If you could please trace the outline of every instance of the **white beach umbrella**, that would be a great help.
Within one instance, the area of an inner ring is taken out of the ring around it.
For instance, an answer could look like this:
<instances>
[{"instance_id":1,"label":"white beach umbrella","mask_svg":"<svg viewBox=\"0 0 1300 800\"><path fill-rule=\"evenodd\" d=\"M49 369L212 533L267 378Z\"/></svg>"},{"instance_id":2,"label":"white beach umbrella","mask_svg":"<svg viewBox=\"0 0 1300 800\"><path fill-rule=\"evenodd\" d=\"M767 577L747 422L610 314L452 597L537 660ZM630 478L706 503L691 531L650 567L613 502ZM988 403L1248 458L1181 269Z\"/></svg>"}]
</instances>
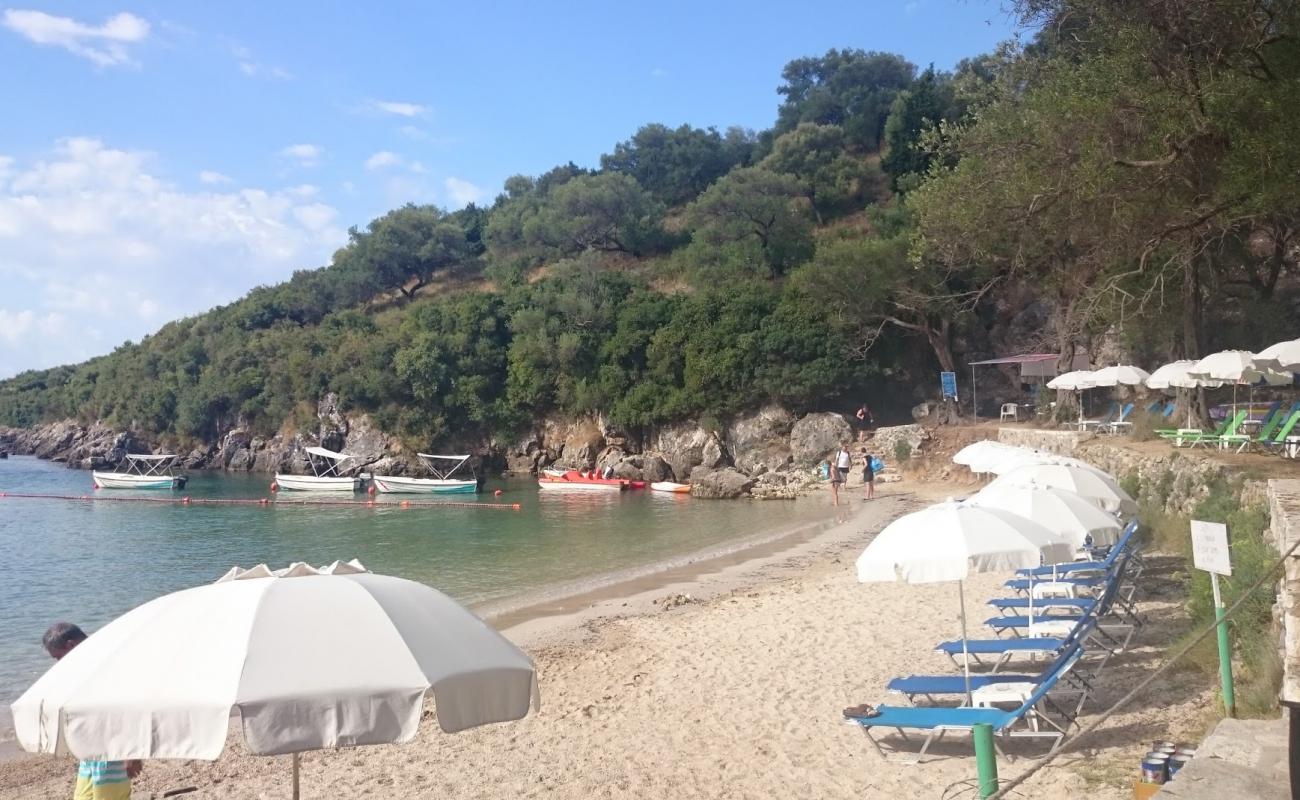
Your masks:
<instances>
[{"instance_id":1,"label":"white beach umbrella","mask_svg":"<svg viewBox=\"0 0 1300 800\"><path fill-rule=\"evenodd\" d=\"M1152 389L1166 389L1173 388L1192 389L1202 387L1212 388L1222 385L1222 381L1197 378L1190 375L1190 371L1196 367L1197 361L1191 360L1178 360L1162 366L1151 373L1146 382L1147 386Z\"/></svg>"},{"instance_id":2,"label":"white beach umbrella","mask_svg":"<svg viewBox=\"0 0 1300 800\"><path fill-rule=\"evenodd\" d=\"M967 466L975 473L989 473L995 471L992 467L1003 462L1012 457L1023 454L1033 452L1028 448L1005 444L994 440L981 440L963 448L954 455L952 460L957 464Z\"/></svg>"},{"instance_id":3,"label":"white beach umbrella","mask_svg":"<svg viewBox=\"0 0 1300 800\"><path fill-rule=\"evenodd\" d=\"M1070 560L1075 550L1065 537L1032 520L1004 510L949 501L898 518L879 533L857 560L856 569L859 582L903 581L914 584L958 581L963 648L967 640L963 581L970 574L995 571L1011 572L1017 569L1039 566L1045 559L1052 562ZM969 659L963 649L968 703L970 698Z\"/></svg>"},{"instance_id":4,"label":"white beach umbrella","mask_svg":"<svg viewBox=\"0 0 1300 800\"><path fill-rule=\"evenodd\" d=\"M1229 350L1215 353L1200 360L1187 372L1191 377L1219 381L1226 383L1238 383L1253 384L1262 380L1272 385L1285 385L1292 381L1291 375L1270 369L1266 359L1260 360L1252 352L1239 350Z\"/></svg>"},{"instance_id":5,"label":"white beach umbrella","mask_svg":"<svg viewBox=\"0 0 1300 800\"><path fill-rule=\"evenodd\" d=\"M1135 386L1143 385L1150 376L1147 372L1135 366L1127 365L1117 365L1093 371L1091 381L1095 387L1113 387L1119 385Z\"/></svg>"},{"instance_id":6,"label":"white beach umbrella","mask_svg":"<svg viewBox=\"0 0 1300 800\"><path fill-rule=\"evenodd\" d=\"M104 626L46 672L11 706L19 743L31 752L68 753L84 759L216 759L225 747L230 719L237 714L249 751L261 755L294 754L294 793L297 797L297 754L306 750L409 741L417 732L426 693L433 693L439 725L447 732L521 718L539 702L534 665L524 653L446 595L414 581L369 573L355 561L318 570L301 563L275 574L264 566L232 571L215 583L172 593L141 605Z\"/></svg>"},{"instance_id":7,"label":"white beach umbrella","mask_svg":"<svg viewBox=\"0 0 1300 800\"><path fill-rule=\"evenodd\" d=\"M1256 363L1279 372L1288 372L1293 373L1300 372L1300 338L1277 343L1259 352L1256 356Z\"/></svg>"},{"instance_id":8,"label":"white beach umbrella","mask_svg":"<svg viewBox=\"0 0 1300 800\"><path fill-rule=\"evenodd\" d=\"M1094 388L1093 372L1085 370L1077 370L1064 373L1054 378L1047 383L1048 388L1067 391L1080 391L1085 389Z\"/></svg>"},{"instance_id":9,"label":"white beach umbrella","mask_svg":"<svg viewBox=\"0 0 1300 800\"><path fill-rule=\"evenodd\" d=\"M1031 484L1014 484L989 485L968 500L970 504L983 507L999 508L1018 514L1041 524L1053 531L1067 537L1076 548L1088 545L1112 545L1120 538L1123 526L1116 518L1093 503L1072 492L1049 486Z\"/></svg>"},{"instance_id":10,"label":"white beach umbrella","mask_svg":"<svg viewBox=\"0 0 1300 800\"><path fill-rule=\"evenodd\" d=\"M1022 466L995 479L989 486L1019 486L1034 485L1051 486L1077 494L1113 514L1131 517L1137 513L1137 504L1118 484L1114 479L1097 469L1070 464L1039 464Z\"/></svg>"}]
</instances>

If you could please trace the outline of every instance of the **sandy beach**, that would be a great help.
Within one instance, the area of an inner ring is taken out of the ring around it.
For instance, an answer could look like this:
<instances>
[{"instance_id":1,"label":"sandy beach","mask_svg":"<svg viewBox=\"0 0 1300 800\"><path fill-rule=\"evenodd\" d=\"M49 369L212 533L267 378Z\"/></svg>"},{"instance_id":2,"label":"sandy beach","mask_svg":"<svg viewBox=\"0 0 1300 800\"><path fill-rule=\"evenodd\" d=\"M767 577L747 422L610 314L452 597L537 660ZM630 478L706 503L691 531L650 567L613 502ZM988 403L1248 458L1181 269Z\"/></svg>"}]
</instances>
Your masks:
<instances>
[{"instance_id":1,"label":"sandy beach","mask_svg":"<svg viewBox=\"0 0 1300 800\"><path fill-rule=\"evenodd\" d=\"M971 797L975 766L967 739L953 737L920 766L882 760L857 727L842 722L841 708L860 702L906 702L882 689L892 675L953 671L952 663L929 648L958 634L956 586L861 585L853 578L853 560L881 527L900 514L937 499L890 487L873 502L854 501L836 524L807 539L772 546L726 565L701 564L696 577L666 585L641 584L628 594L610 593L571 613L530 619L504 631L537 660L543 708L521 721L448 736L428 717L411 744L306 754L303 759L303 797L464 798L743 798L808 797L824 798ZM1088 741L1080 742L1029 785L1049 797L1072 791L1103 799L1129 797L1138 757L1152 739L1198 734L1213 695L1204 676L1176 673L1158 691L1117 716ZM150 762L136 786L136 798L161 797L166 790L196 786L190 797L281 798L289 793L289 758L255 758L242 751L237 735L217 762ZM1160 624L1146 626L1129 652L1112 660L1088 709L1093 714L1120 696L1135 676L1154 668L1160 647L1183 629L1174 589L1156 578L1142 611ZM75 768L70 759L29 758L0 765L0 798L67 798ZM986 575L967 582L967 598L975 621L988 616L982 601L999 594L1003 575ZM1018 742L1000 763L1004 778L1027 768L1042 746Z\"/></svg>"}]
</instances>

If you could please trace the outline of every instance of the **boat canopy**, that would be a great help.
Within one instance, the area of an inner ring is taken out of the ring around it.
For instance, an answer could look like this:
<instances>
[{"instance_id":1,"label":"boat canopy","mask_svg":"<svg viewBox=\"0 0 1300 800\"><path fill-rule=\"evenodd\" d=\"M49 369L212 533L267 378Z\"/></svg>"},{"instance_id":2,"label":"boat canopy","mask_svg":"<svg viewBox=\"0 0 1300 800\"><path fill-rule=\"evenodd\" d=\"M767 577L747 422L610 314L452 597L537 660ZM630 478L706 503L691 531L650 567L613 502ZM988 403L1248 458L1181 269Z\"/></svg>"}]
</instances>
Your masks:
<instances>
[{"instance_id":1,"label":"boat canopy","mask_svg":"<svg viewBox=\"0 0 1300 800\"><path fill-rule=\"evenodd\" d=\"M338 461L354 458L354 456L337 452L321 447L315 447L314 446L304 448L307 453Z\"/></svg>"},{"instance_id":2,"label":"boat canopy","mask_svg":"<svg viewBox=\"0 0 1300 800\"><path fill-rule=\"evenodd\" d=\"M165 476L170 475L175 462L179 460L179 456L172 454L134 454L128 453L124 455L126 462L125 473L146 476Z\"/></svg>"},{"instance_id":3,"label":"boat canopy","mask_svg":"<svg viewBox=\"0 0 1300 800\"><path fill-rule=\"evenodd\" d=\"M469 454L463 455L443 455L418 452L417 456L425 460L428 468L435 478L444 480L448 479L468 461L471 456ZM441 467L434 463L434 460L452 461L456 463L446 468Z\"/></svg>"}]
</instances>

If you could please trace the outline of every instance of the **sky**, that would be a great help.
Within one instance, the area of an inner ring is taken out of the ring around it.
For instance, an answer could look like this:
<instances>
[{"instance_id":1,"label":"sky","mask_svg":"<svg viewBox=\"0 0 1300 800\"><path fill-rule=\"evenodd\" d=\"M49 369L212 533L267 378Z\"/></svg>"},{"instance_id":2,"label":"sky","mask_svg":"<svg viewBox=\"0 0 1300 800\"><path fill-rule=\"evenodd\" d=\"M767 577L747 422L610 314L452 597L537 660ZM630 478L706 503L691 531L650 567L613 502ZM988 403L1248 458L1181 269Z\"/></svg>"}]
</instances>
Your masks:
<instances>
[{"instance_id":1,"label":"sky","mask_svg":"<svg viewBox=\"0 0 1300 800\"><path fill-rule=\"evenodd\" d=\"M0 259L0 377L100 355L174 320L235 299L257 285L277 283L299 269L321 267L347 238L347 230L407 201L451 208L492 201L509 175L535 175L569 160L588 167L645 123L765 129L775 121L781 70L788 61L838 48L890 51L943 70L1014 35L1014 23L999 0L865 0L803 3L763 2L391 2L373 4L302 2L33 2L7 6L0 4Z\"/></svg>"}]
</instances>

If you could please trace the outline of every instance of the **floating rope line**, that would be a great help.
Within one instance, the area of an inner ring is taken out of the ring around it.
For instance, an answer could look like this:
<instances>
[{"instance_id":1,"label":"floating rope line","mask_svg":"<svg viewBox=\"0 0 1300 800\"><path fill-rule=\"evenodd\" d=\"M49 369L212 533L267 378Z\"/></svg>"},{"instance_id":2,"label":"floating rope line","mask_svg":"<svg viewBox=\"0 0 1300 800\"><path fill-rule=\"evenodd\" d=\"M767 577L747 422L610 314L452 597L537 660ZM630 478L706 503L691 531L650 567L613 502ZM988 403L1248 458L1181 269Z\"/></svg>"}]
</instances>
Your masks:
<instances>
[{"instance_id":1,"label":"floating rope line","mask_svg":"<svg viewBox=\"0 0 1300 800\"><path fill-rule=\"evenodd\" d=\"M1202 641L1215 631L1219 623L1215 621L1210 624L1153 673L1143 680L1090 724L1083 728L1060 748L1017 777L1004 784L989 800L999 800L1008 796L1008 792L1022 784L1103 724L1110 717L1140 694L1153 682L1182 658ZM1300 546L1299 538L1225 611L1224 621L1230 619L1246 600L1267 580L1273 577L1275 573Z\"/></svg>"},{"instance_id":2,"label":"floating rope line","mask_svg":"<svg viewBox=\"0 0 1300 800\"><path fill-rule=\"evenodd\" d=\"M520 503L475 503L467 502L406 500L386 502L371 500L323 499L306 499L298 500L262 498L195 498L187 496L179 497L131 497L95 495L89 494L71 495L1 492L0 499L24 499L95 502L146 503L169 505L246 506L293 506L304 507L321 506L406 509L415 508L460 508L494 510L521 510Z\"/></svg>"}]
</instances>

